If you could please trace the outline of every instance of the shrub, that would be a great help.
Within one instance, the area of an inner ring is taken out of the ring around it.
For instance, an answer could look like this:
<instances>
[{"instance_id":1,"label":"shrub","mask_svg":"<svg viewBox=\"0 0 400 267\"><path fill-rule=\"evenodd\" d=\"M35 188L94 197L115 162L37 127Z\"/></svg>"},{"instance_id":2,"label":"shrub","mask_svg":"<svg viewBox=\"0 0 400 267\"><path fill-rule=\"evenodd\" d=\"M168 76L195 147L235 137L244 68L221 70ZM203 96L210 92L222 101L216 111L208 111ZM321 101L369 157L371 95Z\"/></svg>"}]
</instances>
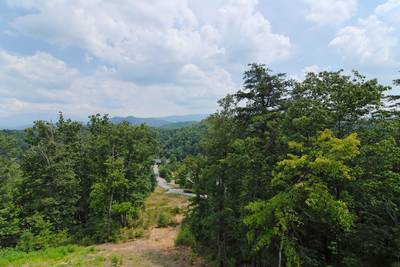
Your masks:
<instances>
[{"instance_id":1,"label":"shrub","mask_svg":"<svg viewBox=\"0 0 400 267\"><path fill-rule=\"evenodd\" d=\"M165 166L160 166L159 171L159 176L163 178L166 178L167 177L169 173L169 169Z\"/></svg>"},{"instance_id":2,"label":"shrub","mask_svg":"<svg viewBox=\"0 0 400 267\"><path fill-rule=\"evenodd\" d=\"M192 234L190 229L188 225L187 224L183 224L181 228L175 241L176 245L181 246L187 246L194 247L195 245L195 239L193 234Z\"/></svg>"},{"instance_id":3,"label":"shrub","mask_svg":"<svg viewBox=\"0 0 400 267\"><path fill-rule=\"evenodd\" d=\"M122 257L114 255L113 255L111 259L111 266L115 267L120 266L123 264L123 260Z\"/></svg>"},{"instance_id":4,"label":"shrub","mask_svg":"<svg viewBox=\"0 0 400 267\"><path fill-rule=\"evenodd\" d=\"M157 225L159 227L176 226L177 224L176 220L175 219L171 214L166 212L163 210L161 210L158 216Z\"/></svg>"},{"instance_id":5,"label":"shrub","mask_svg":"<svg viewBox=\"0 0 400 267\"><path fill-rule=\"evenodd\" d=\"M67 233L64 231L56 233L53 233L49 231L43 231L36 235L29 231L25 231L21 236L16 248L21 251L28 252L47 248L60 246L68 244L70 240Z\"/></svg>"},{"instance_id":6,"label":"shrub","mask_svg":"<svg viewBox=\"0 0 400 267\"><path fill-rule=\"evenodd\" d=\"M179 207L175 207L172 209L172 213L176 215L176 214L180 214L181 213L181 209Z\"/></svg>"},{"instance_id":7,"label":"shrub","mask_svg":"<svg viewBox=\"0 0 400 267\"><path fill-rule=\"evenodd\" d=\"M168 182L171 182L172 178L173 178L171 168L172 167L163 165L161 166L160 167L159 172L159 176L163 178Z\"/></svg>"},{"instance_id":8,"label":"shrub","mask_svg":"<svg viewBox=\"0 0 400 267\"><path fill-rule=\"evenodd\" d=\"M145 230L142 228L122 228L119 232L116 238L119 241L125 241L143 237L145 233Z\"/></svg>"},{"instance_id":9,"label":"shrub","mask_svg":"<svg viewBox=\"0 0 400 267\"><path fill-rule=\"evenodd\" d=\"M18 250L26 252L38 250L51 247L55 247L65 245L71 241L66 231L54 232L52 225L49 221L45 220L43 216L37 213L25 219L26 226L30 230L25 230L21 235L16 246Z\"/></svg>"}]
</instances>

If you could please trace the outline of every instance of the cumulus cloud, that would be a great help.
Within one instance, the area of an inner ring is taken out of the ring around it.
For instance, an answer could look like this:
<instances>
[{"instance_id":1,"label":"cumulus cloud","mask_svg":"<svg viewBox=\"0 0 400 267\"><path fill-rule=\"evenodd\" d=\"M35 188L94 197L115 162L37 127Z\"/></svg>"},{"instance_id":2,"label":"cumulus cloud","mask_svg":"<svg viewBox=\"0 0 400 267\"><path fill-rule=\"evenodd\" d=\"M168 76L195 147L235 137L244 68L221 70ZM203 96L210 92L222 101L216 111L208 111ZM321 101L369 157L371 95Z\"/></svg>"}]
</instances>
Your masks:
<instances>
[{"instance_id":1,"label":"cumulus cloud","mask_svg":"<svg viewBox=\"0 0 400 267\"><path fill-rule=\"evenodd\" d=\"M157 116L165 114L177 114L207 112L212 112L216 107L215 101L234 88L234 84L231 80L230 74L220 68L208 72L190 64L183 66L174 84L140 85L130 81L125 81L118 78L114 70L103 66L91 75L85 75L74 69L69 67L61 60L56 58L45 52L39 52L33 55L25 56L12 54L4 50L0 50L0 78L1 82L0 89L0 117L6 118L11 113L15 115L30 112L47 112L47 114L55 114L61 110L74 117L84 119L86 115L100 112L120 115Z\"/></svg>"},{"instance_id":2,"label":"cumulus cloud","mask_svg":"<svg viewBox=\"0 0 400 267\"><path fill-rule=\"evenodd\" d=\"M349 25L344 27L338 31L334 39L330 42L329 46L336 49L345 58L349 60L355 60L362 64L380 66L398 66L400 62L400 24L394 21L399 18L393 14L400 14L400 1L390 0L374 9L374 13L363 19L359 19L355 25Z\"/></svg>"},{"instance_id":3,"label":"cumulus cloud","mask_svg":"<svg viewBox=\"0 0 400 267\"><path fill-rule=\"evenodd\" d=\"M348 21L353 15L356 10L357 6L357 0L303 0L308 7L306 15L306 19L311 22L315 23L319 26L335 26L340 25Z\"/></svg>"},{"instance_id":4,"label":"cumulus cloud","mask_svg":"<svg viewBox=\"0 0 400 267\"><path fill-rule=\"evenodd\" d=\"M268 64L278 59L288 57L291 46L289 38L285 36L273 33L269 22L260 12L256 11L257 1L243 1L234 1L221 7L218 11L215 26L221 37L219 45L227 55L227 60L233 62L248 63L249 61L260 61Z\"/></svg>"},{"instance_id":5,"label":"cumulus cloud","mask_svg":"<svg viewBox=\"0 0 400 267\"><path fill-rule=\"evenodd\" d=\"M244 64L253 61L268 63L287 57L291 47L289 37L273 33L269 21L260 13L256 11L257 1L225 1L220 4L214 17L207 21L201 21L185 0L121 1L103 1L97 0L81 1L77 0L57 1L26 0L9 2L12 6L34 10L25 15L15 18L12 22L13 27L21 33L46 40L51 43L66 46L78 46L90 52L90 54L116 67L122 78L146 82L171 82L183 66L189 63L204 67L211 64L216 65L231 63Z\"/></svg>"},{"instance_id":6,"label":"cumulus cloud","mask_svg":"<svg viewBox=\"0 0 400 267\"><path fill-rule=\"evenodd\" d=\"M307 66L305 67L298 73L291 75L291 78L299 81L303 81L308 73L318 73L324 70L319 66L314 64L314 65Z\"/></svg>"},{"instance_id":7,"label":"cumulus cloud","mask_svg":"<svg viewBox=\"0 0 400 267\"><path fill-rule=\"evenodd\" d=\"M382 17L385 21L387 21L391 23L400 23L400 0L388 0L388 1L376 7L375 12L378 16Z\"/></svg>"},{"instance_id":8,"label":"cumulus cloud","mask_svg":"<svg viewBox=\"0 0 400 267\"><path fill-rule=\"evenodd\" d=\"M103 112L118 115L154 116L158 115L213 112L217 106L216 101L227 93L238 88L232 77L239 77L248 62L260 62L268 64L287 58L291 50L291 42L287 36L275 33L266 17L258 11L258 0L240 0L202 1L201 10L186 0L117 1L97 0L60 0L56 1L36 0L7 0L9 8L18 10L10 21L8 30L15 36L37 39L59 49L78 48L83 53L82 64L97 69L83 72L69 66L63 61L47 52L38 52L27 55L18 55L0 49L0 116L33 111L54 112L62 110L70 114L84 116L91 113Z\"/></svg>"}]
</instances>

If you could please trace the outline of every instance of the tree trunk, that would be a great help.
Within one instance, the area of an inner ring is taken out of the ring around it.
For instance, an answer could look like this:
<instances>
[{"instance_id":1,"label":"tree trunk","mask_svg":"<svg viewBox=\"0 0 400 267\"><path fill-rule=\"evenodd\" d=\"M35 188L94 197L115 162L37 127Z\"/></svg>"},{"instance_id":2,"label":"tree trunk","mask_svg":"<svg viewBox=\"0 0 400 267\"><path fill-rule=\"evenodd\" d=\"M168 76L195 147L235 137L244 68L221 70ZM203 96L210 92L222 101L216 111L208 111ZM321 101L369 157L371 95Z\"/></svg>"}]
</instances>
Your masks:
<instances>
[{"instance_id":1,"label":"tree trunk","mask_svg":"<svg viewBox=\"0 0 400 267\"><path fill-rule=\"evenodd\" d=\"M110 226L111 222L111 213L113 197L114 192L114 188L113 186L111 193L110 199L108 212L107 227L107 237L108 241L111 234L111 228L110 230L111 224Z\"/></svg>"},{"instance_id":2,"label":"tree trunk","mask_svg":"<svg viewBox=\"0 0 400 267\"><path fill-rule=\"evenodd\" d=\"M280 245L278 255L278 267L281 267L282 265L282 254L283 246L284 234L282 234Z\"/></svg>"}]
</instances>

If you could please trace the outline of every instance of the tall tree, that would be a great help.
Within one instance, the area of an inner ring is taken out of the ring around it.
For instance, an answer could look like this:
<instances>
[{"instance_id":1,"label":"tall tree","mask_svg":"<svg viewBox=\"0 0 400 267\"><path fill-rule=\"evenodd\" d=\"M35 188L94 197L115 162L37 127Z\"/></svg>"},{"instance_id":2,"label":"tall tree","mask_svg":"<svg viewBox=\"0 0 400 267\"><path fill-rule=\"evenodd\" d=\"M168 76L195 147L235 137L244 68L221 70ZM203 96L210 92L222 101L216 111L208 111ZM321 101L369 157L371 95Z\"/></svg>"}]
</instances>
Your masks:
<instances>
[{"instance_id":1,"label":"tall tree","mask_svg":"<svg viewBox=\"0 0 400 267\"><path fill-rule=\"evenodd\" d=\"M40 213L44 218L53 224L56 230L64 230L69 229L76 224L75 216L76 212L76 205L79 198L79 177L74 173L75 156L72 148L74 140L80 128L70 121L64 121L61 115L59 122L55 125L42 121L37 121L32 128L27 130L27 134L26 141L29 147L24 153L22 161L22 165L25 175L21 188L22 192L20 202L23 208L23 215L28 218L36 213Z\"/></svg>"},{"instance_id":2,"label":"tall tree","mask_svg":"<svg viewBox=\"0 0 400 267\"><path fill-rule=\"evenodd\" d=\"M21 232L20 223L20 207L15 203L19 194L19 188L23 175L18 161L19 151L18 152L16 141L13 137L0 132L0 248L14 245L17 243L18 237Z\"/></svg>"},{"instance_id":3,"label":"tall tree","mask_svg":"<svg viewBox=\"0 0 400 267\"><path fill-rule=\"evenodd\" d=\"M349 230L353 222L353 216L348 209L344 190L338 193L338 186L345 189L347 183L355 178L353 172L348 162L358 155L360 142L354 133L343 139L335 138L331 131L326 130L308 145L297 143L290 144L296 154L288 153L288 158L278 163L272 184L279 189L279 192L267 201L259 201L252 203L248 207L250 213L245 221L248 225L262 229L257 237L251 231L248 238L256 240L255 250L267 247L277 252L276 264L281 267L283 260L286 266L316 266L336 264L334 256L338 249L336 245L342 231Z\"/></svg>"}]
</instances>

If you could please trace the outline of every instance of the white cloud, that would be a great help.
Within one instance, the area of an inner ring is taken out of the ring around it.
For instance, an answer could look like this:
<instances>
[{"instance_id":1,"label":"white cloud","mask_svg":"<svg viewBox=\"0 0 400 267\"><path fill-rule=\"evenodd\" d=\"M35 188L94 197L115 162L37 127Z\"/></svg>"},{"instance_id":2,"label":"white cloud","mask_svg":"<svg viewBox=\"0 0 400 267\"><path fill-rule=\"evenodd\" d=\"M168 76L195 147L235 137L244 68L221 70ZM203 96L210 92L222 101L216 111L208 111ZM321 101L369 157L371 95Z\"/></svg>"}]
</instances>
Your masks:
<instances>
[{"instance_id":1,"label":"white cloud","mask_svg":"<svg viewBox=\"0 0 400 267\"><path fill-rule=\"evenodd\" d=\"M269 22L260 12L256 11L258 1L249 1L237 0L223 6L218 10L216 22L216 27L221 36L221 41L218 45L223 48L226 54L228 61L232 62L249 63L253 61L257 61L269 64L274 61L288 56L291 48L291 44L289 38L285 36L273 33Z\"/></svg>"},{"instance_id":2,"label":"white cloud","mask_svg":"<svg viewBox=\"0 0 400 267\"><path fill-rule=\"evenodd\" d=\"M38 52L31 55L15 55L0 49L0 115L28 112L32 110L54 113L61 109L72 115L83 116L93 113L102 112L118 115L157 116L155 115L213 112L217 105L217 100L238 87L231 77L240 76L247 63L258 62L269 64L286 58L291 52L291 43L287 36L274 33L270 23L257 9L258 1L233 0L209 1L201 4L202 11L189 5L187 0L116 1L100 0L60 0L56 1L34 0L7 0L8 5L12 8L25 10L8 22L16 37L20 35L44 41L58 48L79 48L83 53L82 63L98 69L92 74L85 74L68 66L61 60L45 52Z\"/></svg>"},{"instance_id":3,"label":"white cloud","mask_svg":"<svg viewBox=\"0 0 400 267\"><path fill-rule=\"evenodd\" d=\"M291 75L290 77L293 79L300 81L303 81L308 73L318 73L324 70L319 66L314 64L314 65L307 66L302 69L299 73Z\"/></svg>"},{"instance_id":4,"label":"white cloud","mask_svg":"<svg viewBox=\"0 0 400 267\"><path fill-rule=\"evenodd\" d=\"M357 6L357 0L304 0L308 7L306 18L308 21L316 23L319 26L335 26L343 24L351 18L356 10Z\"/></svg>"},{"instance_id":5,"label":"white cloud","mask_svg":"<svg viewBox=\"0 0 400 267\"><path fill-rule=\"evenodd\" d=\"M119 1L84 0L54 1L25 0L8 2L13 6L25 8L36 11L14 19L11 25L21 33L46 40L51 43L65 46L76 45L86 50L92 55L97 57L116 68L122 78L147 82L172 81L183 66L187 64L196 64L204 68L210 65L221 67L231 64L238 64L242 66L250 62L257 61L268 64L288 56L291 48L289 37L273 33L269 21L256 10L258 1L223 1L216 10L213 17L206 21L200 20L197 14L188 5L187 0ZM207 2L202 6L207 9Z\"/></svg>"},{"instance_id":6,"label":"white cloud","mask_svg":"<svg viewBox=\"0 0 400 267\"><path fill-rule=\"evenodd\" d=\"M389 0L386 2L376 7L375 12L378 16L379 16L384 20L389 22L390 23L400 23L400 0Z\"/></svg>"},{"instance_id":7,"label":"white cloud","mask_svg":"<svg viewBox=\"0 0 400 267\"><path fill-rule=\"evenodd\" d=\"M0 64L7 67L3 71L17 75L26 75L22 78L25 78L29 80L33 83L37 82L42 83L47 83L51 84L58 81L62 78L66 80L72 77L77 74L77 70L67 68L63 61L53 57L48 54L43 52L39 52L32 56L22 57L18 57L17 55L13 55L4 51L0 50ZM48 72L49 69L52 72Z\"/></svg>"},{"instance_id":8,"label":"white cloud","mask_svg":"<svg viewBox=\"0 0 400 267\"><path fill-rule=\"evenodd\" d=\"M183 114L188 113L211 112L216 109L216 101L235 87L231 79L230 74L221 69L204 70L193 64L185 65L181 70L174 84L140 85L133 82L118 79L114 70L106 67L101 67L93 75L85 75L74 69L68 67L63 61L43 52L39 52L31 56L24 56L12 54L0 49L0 112L0 121L11 114L22 114L31 112L33 117L36 112L46 112L46 114L56 114L60 109L75 118L84 119L87 115L100 112L116 115L158 116L168 114Z\"/></svg>"},{"instance_id":9,"label":"white cloud","mask_svg":"<svg viewBox=\"0 0 400 267\"><path fill-rule=\"evenodd\" d=\"M317 73L323 70L317 65L309 65L311 66L307 66L301 71L305 74L310 73L310 72Z\"/></svg>"},{"instance_id":10,"label":"white cloud","mask_svg":"<svg viewBox=\"0 0 400 267\"><path fill-rule=\"evenodd\" d=\"M374 13L364 19L358 19L357 24L344 27L338 31L335 38L330 42L329 46L338 50L341 55L348 60L355 61L362 64L374 66L398 66L400 62L400 24L393 21L399 17L392 14L400 14L400 1L390 0L376 8Z\"/></svg>"}]
</instances>

